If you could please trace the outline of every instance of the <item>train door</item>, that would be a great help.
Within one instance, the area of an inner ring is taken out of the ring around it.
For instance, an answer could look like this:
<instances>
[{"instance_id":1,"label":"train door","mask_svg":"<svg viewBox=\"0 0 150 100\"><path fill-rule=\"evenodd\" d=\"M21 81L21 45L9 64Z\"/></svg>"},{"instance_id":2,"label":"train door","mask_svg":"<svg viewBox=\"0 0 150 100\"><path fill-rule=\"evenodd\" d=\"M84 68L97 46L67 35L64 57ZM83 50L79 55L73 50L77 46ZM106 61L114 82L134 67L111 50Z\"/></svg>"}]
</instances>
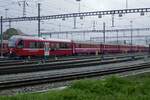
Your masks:
<instances>
[{"instance_id":1,"label":"train door","mask_svg":"<svg viewBox=\"0 0 150 100\"><path fill-rule=\"evenodd\" d=\"M44 56L47 57L50 55L49 48L49 43L47 42L45 42L44 47Z\"/></svg>"}]
</instances>

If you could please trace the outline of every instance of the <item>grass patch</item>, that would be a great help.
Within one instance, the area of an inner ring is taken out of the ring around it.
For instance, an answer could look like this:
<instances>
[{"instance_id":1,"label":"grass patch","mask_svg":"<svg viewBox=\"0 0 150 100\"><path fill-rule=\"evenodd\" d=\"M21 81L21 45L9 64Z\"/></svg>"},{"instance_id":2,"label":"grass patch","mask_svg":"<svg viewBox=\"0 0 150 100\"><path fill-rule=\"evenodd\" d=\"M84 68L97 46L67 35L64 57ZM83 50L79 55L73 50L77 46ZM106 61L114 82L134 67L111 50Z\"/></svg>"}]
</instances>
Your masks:
<instances>
[{"instance_id":1,"label":"grass patch","mask_svg":"<svg viewBox=\"0 0 150 100\"><path fill-rule=\"evenodd\" d=\"M71 86L66 89L59 91L50 91L46 93L41 93L23 94L19 94L15 96L2 96L1 95L0 100L150 100L150 77L149 73L147 74L143 74L138 76L122 78L117 77L113 76L105 79L106 80L87 80L75 81Z\"/></svg>"}]
</instances>

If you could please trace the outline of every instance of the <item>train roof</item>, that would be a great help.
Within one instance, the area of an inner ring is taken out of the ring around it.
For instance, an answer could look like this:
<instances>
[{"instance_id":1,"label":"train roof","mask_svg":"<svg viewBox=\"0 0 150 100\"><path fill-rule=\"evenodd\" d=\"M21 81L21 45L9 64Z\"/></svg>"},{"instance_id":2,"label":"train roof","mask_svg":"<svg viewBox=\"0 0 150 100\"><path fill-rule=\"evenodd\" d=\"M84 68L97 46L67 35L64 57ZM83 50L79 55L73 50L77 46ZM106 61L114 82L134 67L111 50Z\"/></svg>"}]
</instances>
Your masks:
<instances>
[{"instance_id":1,"label":"train roof","mask_svg":"<svg viewBox=\"0 0 150 100\"><path fill-rule=\"evenodd\" d=\"M101 44L110 45L114 45L127 46L132 46L129 44L124 44L110 43L106 43L93 41L88 40L90 41L81 41L77 40L75 41L74 42L74 43L78 43L81 44L79 43L84 44L90 44L94 45L92 44L96 45ZM142 45L138 45L134 44L136 45L133 44L133 46L146 47L148 46Z\"/></svg>"},{"instance_id":2,"label":"train roof","mask_svg":"<svg viewBox=\"0 0 150 100\"><path fill-rule=\"evenodd\" d=\"M42 40L42 38L39 38L31 36L18 35L15 35L10 38L11 39L18 39L31 40Z\"/></svg>"},{"instance_id":3,"label":"train roof","mask_svg":"<svg viewBox=\"0 0 150 100\"><path fill-rule=\"evenodd\" d=\"M72 42L72 40L66 39L60 39L50 38L48 39L43 39L46 40L50 41L63 42Z\"/></svg>"},{"instance_id":4,"label":"train roof","mask_svg":"<svg viewBox=\"0 0 150 100\"><path fill-rule=\"evenodd\" d=\"M40 37L26 36L19 35L15 35L10 38L12 39L17 39L28 40L32 40L43 41L47 41L60 42L71 42L71 40L63 39L53 39L51 38L47 39Z\"/></svg>"}]
</instances>

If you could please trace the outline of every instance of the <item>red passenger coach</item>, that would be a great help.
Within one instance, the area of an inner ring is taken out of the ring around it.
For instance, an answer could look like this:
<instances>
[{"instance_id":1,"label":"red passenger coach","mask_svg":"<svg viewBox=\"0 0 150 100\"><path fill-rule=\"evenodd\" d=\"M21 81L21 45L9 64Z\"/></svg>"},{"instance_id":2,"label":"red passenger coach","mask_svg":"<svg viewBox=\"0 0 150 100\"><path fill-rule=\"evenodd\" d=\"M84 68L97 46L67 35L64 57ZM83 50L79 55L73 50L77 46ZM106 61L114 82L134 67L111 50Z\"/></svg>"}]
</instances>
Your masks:
<instances>
[{"instance_id":1,"label":"red passenger coach","mask_svg":"<svg viewBox=\"0 0 150 100\"><path fill-rule=\"evenodd\" d=\"M72 55L73 51L72 50L72 44L71 40L54 39L45 39L36 37L22 36L15 36L11 37L9 41L10 55L13 56L25 57L30 56L42 56L47 55L45 56L56 55Z\"/></svg>"}]
</instances>

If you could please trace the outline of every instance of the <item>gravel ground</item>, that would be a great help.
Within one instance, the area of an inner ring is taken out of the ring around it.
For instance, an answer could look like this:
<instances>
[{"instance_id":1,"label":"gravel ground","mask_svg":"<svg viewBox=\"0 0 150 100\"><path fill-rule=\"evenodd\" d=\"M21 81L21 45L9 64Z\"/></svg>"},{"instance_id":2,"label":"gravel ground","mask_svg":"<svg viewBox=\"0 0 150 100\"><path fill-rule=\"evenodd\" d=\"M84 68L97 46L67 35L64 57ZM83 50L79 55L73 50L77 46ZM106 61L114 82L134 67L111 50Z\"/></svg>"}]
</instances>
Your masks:
<instances>
[{"instance_id":1,"label":"gravel ground","mask_svg":"<svg viewBox=\"0 0 150 100\"><path fill-rule=\"evenodd\" d=\"M120 67L128 65L132 65L140 63L149 62L150 59L144 59L146 60L131 61L119 63L113 64L101 65L89 67L79 68L62 69L61 70L45 71L41 72L27 73L20 74L6 75L0 76L0 82L13 80L27 78L25 79L36 77L40 77L53 75L60 74L71 73L84 71L88 71L100 69L109 69L115 67ZM53 83L49 83L40 85L24 87L16 89L12 89L0 91L0 95L12 95L18 93L34 92L39 91L46 91L50 89L59 87L68 86L70 84L70 80L69 82L65 82ZM123 73L121 76L132 75L137 73L141 73L146 72L144 71L150 71L150 69L148 70L147 69L145 70L140 71L142 70L138 71L140 72L136 71ZM99 80L99 77L98 78Z\"/></svg>"},{"instance_id":2,"label":"gravel ground","mask_svg":"<svg viewBox=\"0 0 150 100\"><path fill-rule=\"evenodd\" d=\"M24 87L12 89L0 91L0 95L14 95L22 93L36 93L34 92L39 93L41 93L49 91L49 90L62 89L62 87L66 87L70 85L71 83L71 81L67 81L69 82L65 82L53 83L48 83L39 85L31 86Z\"/></svg>"}]
</instances>

